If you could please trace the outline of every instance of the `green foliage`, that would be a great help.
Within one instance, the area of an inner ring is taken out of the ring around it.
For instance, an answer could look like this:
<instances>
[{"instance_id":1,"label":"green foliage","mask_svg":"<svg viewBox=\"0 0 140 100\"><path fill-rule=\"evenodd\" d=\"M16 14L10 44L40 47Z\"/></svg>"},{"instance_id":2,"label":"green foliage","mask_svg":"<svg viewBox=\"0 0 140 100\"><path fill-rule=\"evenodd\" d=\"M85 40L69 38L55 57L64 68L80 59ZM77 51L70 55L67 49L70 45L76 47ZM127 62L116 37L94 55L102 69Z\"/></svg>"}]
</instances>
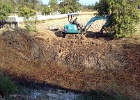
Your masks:
<instances>
[{"instance_id":1,"label":"green foliage","mask_svg":"<svg viewBox=\"0 0 140 100\"><path fill-rule=\"evenodd\" d=\"M13 7L13 9L17 11L18 9L18 7L25 7L25 6L34 10L39 11L41 7L41 3L42 5L41 0L0 0L0 2L6 5L9 5Z\"/></svg>"},{"instance_id":2,"label":"green foliage","mask_svg":"<svg viewBox=\"0 0 140 100\"><path fill-rule=\"evenodd\" d=\"M68 8L70 7L64 6L63 8L62 6L59 10L60 13L64 14L72 11Z\"/></svg>"},{"instance_id":3,"label":"green foliage","mask_svg":"<svg viewBox=\"0 0 140 100\"><path fill-rule=\"evenodd\" d=\"M108 13L109 4L108 6L108 0L100 0L99 3L97 3L95 4L95 8L98 12L99 15L109 14Z\"/></svg>"},{"instance_id":4,"label":"green foliage","mask_svg":"<svg viewBox=\"0 0 140 100\"><path fill-rule=\"evenodd\" d=\"M81 4L77 1L79 0L62 0L64 1L60 3L59 6L59 11L62 13L75 12L79 11L81 8Z\"/></svg>"},{"instance_id":5,"label":"green foliage","mask_svg":"<svg viewBox=\"0 0 140 100\"><path fill-rule=\"evenodd\" d=\"M19 16L20 16L24 17L28 19L30 16L34 16L36 13L34 10L27 7L22 7L20 8L19 9Z\"/></svg>"},{"instance_id":6,"label":"green foliage","mask_svg":"<svg viewBox=\"0 0 140 100\"><path fill-rule=\"evenodd\" d=\"M24 19L25 27L29 32L37 32L37 26L38 22L37 17L32 17L29 19L24 18L26 19Z\"/></svg>"},{"instance_id":7,"label":"green foliage","mask_svg":"<svg viewBox=\"0 0 140 100\"><path fill-rule=\"evenodd\" d=\"M11 6L7 4L0 3L0 20L3 20L7 19L8 15L14 11L12 6Z\"/></svg>"},{"instance_id":8,"label":"green foliage","mask_svg":"<svg viewBox=\"0 0 140 100\"><path fill-rule=\"evenodd\" d=\"M57 0L50 0L49 3L50 8L52 8L52 11L56 12L58 9L58 7Z\"/></svg>"},{"instance_id":9,"label":"green foliage","mask_svg":"<svg viewBox=\"0 0 140 100\"><path fill-rule=\"evenodd\" d=\"M82 11L94 11L95 10L95 6L93 5L82 5L81 8Z\"/></svg>"},{"instance_id":10,"label":"green foliage","mask_svg":"<svg viewBox=\"0 0 140 100\"><path fill-rule=\"evenodd\" d=\"M2 96L7 96L12 93L16 91L16 85L12 82L10 78L2 75L0 75L0 92Z\"/></svg>"},{"instance_id":11,"label":"green foliage","mask_svg":"<svg viewBox=\"0 0 140 100\"><path fill-rule=\"evenodd\" d=\"M52 10L50 7L46 6L44 6L42 10L42 14L48 15L49 14L53 11Z\"/></svg>"},{"instance_id":12,"label":"green foliage","mask_svg":"<svg viewBox=\"0 0 140 100\"><path fill-rule=\"evenodd\" d=\"M41 1L39 0L15 0L15 2L18 6L22 7L26 7L30 8L34 10L38 10L41 4Z\"/></svg>"},{"instance_id":13,"label":"green foliage","mask_svg":"<svg viewBox=\"0 0 140 100\"><path fill-rule=\"evenodd\" d=\"M94 5L87 5L86 8L90 10L94 10Z\"/></svg>"},{"instance_id":14,"label":"green foliage","mask_svg":"<svg viewBox=\"0 0 140 100\"><path fill-rule=\"evenodd\" d=\"M37 27L37 22L38 22L36 17L35 16L36 12L34 10L27 7L23 7L19 9L19 15L24 17L25 27L28 31L37 31L36 25Z\"/></svg>"},{"instance_id":15,"label":"green foliage","mask_svg":"<svg viewBox=\"0 0 140 100\"><path fill-rule=\"evenodd\" d=\"M137 8L139 0L133 0L135 1L129 0L120 0L122 1L118 0L100 0L100 2L96 4L95 8L97 9L99 15L105 15L109 14L113 17L112 18L107 28L109 33L111 33L115 36L113 37L121 38L133 33L136 31L136 24L139 22L140 18L138 14L138 10Z\"/></svg>"}]
</instances>

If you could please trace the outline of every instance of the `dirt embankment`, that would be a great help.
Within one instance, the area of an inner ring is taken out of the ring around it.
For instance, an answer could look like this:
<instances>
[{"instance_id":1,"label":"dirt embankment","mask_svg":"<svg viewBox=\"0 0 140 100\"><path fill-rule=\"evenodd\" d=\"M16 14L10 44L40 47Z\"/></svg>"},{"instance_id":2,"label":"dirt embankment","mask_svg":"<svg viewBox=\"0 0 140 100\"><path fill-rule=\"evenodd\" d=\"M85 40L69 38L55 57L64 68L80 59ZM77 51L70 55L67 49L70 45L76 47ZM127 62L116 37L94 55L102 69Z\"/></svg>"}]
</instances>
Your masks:
<instances>
[{"instance_id":1,"label":"dirt embankment","mask_svg":"<svg viewBox=\"0 0 140 100\"><path fill-rule=\"evenodd\" d=\"M140 91L140 67L139 69L140 63L140 45L134 44L124 43L127 41L113 40L107 41L103 39L97 39L85 38L84 40L78 39L65 39L56 37L53 32L47 31L43 33L30 34L27 32L19 29L15 31L7 31L3 33L0 37L0 71L7 74L12 75L10 76L19 80L25 80L42 83L48 83L66 88L84 91L84 90L88 90L101 88L104 89L108 87L112 89L118 89L124 92L134 96L139 99Z\"/></svg>"}]
</instances>

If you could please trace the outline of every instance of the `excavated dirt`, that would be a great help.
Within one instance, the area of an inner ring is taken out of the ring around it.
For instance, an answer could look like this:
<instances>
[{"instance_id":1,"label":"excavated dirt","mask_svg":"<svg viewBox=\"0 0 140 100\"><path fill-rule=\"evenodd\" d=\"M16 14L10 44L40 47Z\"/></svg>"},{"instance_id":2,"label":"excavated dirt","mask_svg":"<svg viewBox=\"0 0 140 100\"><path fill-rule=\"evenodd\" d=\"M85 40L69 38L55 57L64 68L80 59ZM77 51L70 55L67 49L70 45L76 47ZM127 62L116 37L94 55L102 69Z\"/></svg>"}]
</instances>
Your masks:
<instances>
[{"instance_id":1,"label":"excavated dirt","mask_svg":"<svg viewBox=\"0 0 140 100\"><path fill-rule=\"evenodd\" d=\"M130 43L126 40L110 40L108 41L104 38L93 38L73 39L75 38L69 39L67 38L57 37L55 33L50 31L46 31L39 33L29 33L22 29L18 29L14 30L10 30L3 32L0 36L0 70L2 73L10 75L13 78L19 81L28 81L40 83L47 83L65 88L83 91L88 91L92 89L97 90L95 89L112 90L116 90L126 94L129 96L134 97L134 99L140 99L140 44L136 43Z\"/></svg>"}]
</instances>

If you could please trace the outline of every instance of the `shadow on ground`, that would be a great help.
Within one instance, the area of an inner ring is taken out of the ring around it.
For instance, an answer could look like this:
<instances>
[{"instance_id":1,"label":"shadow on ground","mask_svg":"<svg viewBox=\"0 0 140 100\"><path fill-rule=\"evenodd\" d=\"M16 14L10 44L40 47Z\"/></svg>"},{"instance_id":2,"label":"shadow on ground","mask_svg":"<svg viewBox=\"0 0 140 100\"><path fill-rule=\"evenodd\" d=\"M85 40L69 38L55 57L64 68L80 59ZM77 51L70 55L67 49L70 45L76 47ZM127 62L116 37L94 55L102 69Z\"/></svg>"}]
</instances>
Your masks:
<instances>
[{"instance_id":1,"label":"shadow on ground","mask_svg":"<svg viewBox=\"0 0 140 100\"><path fill-rule=\"evenodd\" d=\"M45 83L41 84L32 82L25 82L25 81L17 84L19 87L20 89L20 87L25 88L25 87L29 89L30 90L34 89L33 90L37 89L35 90L41 90L39 89L43 90L47 90L50 89L54 91L62 90L64 93L71 92L75 94L80 94L74 99L79 100L122 100L120 99L126 100L130 100L128 97L122 94L117 91L111 91L109 92L108 90L108 93L101 90L97 90L83 91L85 92L78 91L67 89L60 87L49 84L43 84ZM18 91L18 95L19 93L21 91Z\"/></svg>"},{"instance_id":2,"label":"shadow on ground","mask_svg":"<svg viewBox=\"0 0 140 100\"><path fill-rule=\"evenodd\" d=\"M104 33L102 34L98 32L87 31L86 33L88 33L84 36L87 38L91 38L96 39L102 38L106 40L107 41L115 39L113 37L113 36L107 33ZM56 36L59 37L64 37L62 35L62 31L53 31ZM77 35L76 34L71 34L71 36L73 35ZM78 35L79 35L78 33L77 36Z\"/></svg>"},{"instance_id":3,"label":"shadow on ground","mask_svg":"<svg viewBox=\"0 0 140 100\"><path fill-rule=\"evenodd\" d=\"M86 37L89 38L94 38L92 39L96 38L97 39L102 38L108 41L111 40L115 39L113 37L113 36L108 33L103 33L97 32L87 31L87 33Z\"/></svg>"},{"instance_id":4,"label":"shadow on ground","mask_svg":"<svg viewBox=\"0 0 140 100\"><path fill-rule=\"evenodd\" d=\"M56 36L58 37L62 37L62 31L53 31Z\"/></svg>"}]
</instances>

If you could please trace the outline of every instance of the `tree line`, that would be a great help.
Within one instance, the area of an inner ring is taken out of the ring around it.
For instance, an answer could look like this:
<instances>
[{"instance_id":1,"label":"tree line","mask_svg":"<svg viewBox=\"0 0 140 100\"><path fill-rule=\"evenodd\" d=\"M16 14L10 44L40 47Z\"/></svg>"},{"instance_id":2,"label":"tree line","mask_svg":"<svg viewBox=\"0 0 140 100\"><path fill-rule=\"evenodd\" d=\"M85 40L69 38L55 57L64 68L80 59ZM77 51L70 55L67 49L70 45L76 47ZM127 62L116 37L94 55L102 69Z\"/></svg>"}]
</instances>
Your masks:
<instances>
[{"instance_id":1,"label":"tree line","mask_svg":"<svg viewBox=\"0 0 140 100\"><path fill-rule=\"evenodd\" d=\"M95 8L91 7L95 5L87 5L89 6L81 5L79 2L79 0L49 0L49 3L48 4L44 4L43 5L42 0L1 0L0 3L1 6L0 11L4 13L4 14L0 15L1 16L5 14L8 15L7 14L17 11L18 13L19 11L19 16L23 16L23 17L27 16L31 16L36 14L36 12L41 12L43 14L47 15L51 13L52 12L60 12L58 13L62 14L70 12L76 12L81 10L84 9L88 10L91 9L93 10ZM1 11L4 10L3 7L8 10L3 11L5 12ZM4 19L2 18L0 18L0 19ZM9 10L8 12L6 11Z\"/></svg>"},{"instance_id":2,"label":"tree line","mask_svg":"<svg viewBox=\"0 0 140 100\"><path fill-rule=\"evenodd\" d=\"M41 12L43 14L49 14L51 12L55 12L59 11L57 12L61 13L76 12L80 10L81 10L81 5L78 0L49 0L49 3L47 4L43 4L41 0L1 0L0 2L1 8L0 10L2 10L2 7L5 6L6 6L6 9L10 9L14 10L7 13L10 13L15 11L22 12L18 15L22 16L27 14L25 13L31 13L29 12L33 13L30 15L34 15L32 14L36 12ZM4 13L6 13L5 11Z\"/></svg>"}]
</instances>

